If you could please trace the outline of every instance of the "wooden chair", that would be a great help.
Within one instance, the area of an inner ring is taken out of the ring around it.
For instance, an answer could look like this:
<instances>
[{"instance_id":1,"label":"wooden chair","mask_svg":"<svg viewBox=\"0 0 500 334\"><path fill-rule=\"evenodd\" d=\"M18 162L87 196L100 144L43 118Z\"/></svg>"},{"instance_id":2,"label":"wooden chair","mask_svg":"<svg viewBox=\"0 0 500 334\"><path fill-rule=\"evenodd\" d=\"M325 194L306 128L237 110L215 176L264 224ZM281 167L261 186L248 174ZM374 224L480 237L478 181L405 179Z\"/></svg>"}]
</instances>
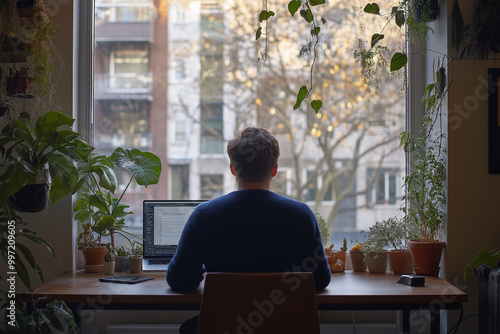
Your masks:
<instances>
[{"instance_id":1,"label":"wooden chair","mask_svg":"<svg viewBox=\"0 0 500 334\"><path fill-rule=\"evenodd\" d=\"M314 279L312 273L208 273L206 277L196 334L234 334L241 333L264 334L320 334Z\"/></svg>"}]
</instances>

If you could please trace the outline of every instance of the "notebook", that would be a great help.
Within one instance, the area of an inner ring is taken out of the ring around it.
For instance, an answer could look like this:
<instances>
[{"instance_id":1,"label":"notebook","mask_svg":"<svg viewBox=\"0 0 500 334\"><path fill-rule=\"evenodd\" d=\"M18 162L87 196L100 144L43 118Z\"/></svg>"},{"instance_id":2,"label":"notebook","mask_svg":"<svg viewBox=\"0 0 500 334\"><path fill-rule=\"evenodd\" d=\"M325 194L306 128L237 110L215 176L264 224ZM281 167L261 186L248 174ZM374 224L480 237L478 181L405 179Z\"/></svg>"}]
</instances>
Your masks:
<instances>
[{"instance_id":1,"label":"notebook","mask_svg":"<svg viewBox=\"0 0 500 334\"><path fill-rule=\"evenodd\" d=\"M183 229L189 217L197 205L203 202L203 200L144 200L143 203L143 271L160 270L166 270L171 259L175 253Z\"/></svg>"}]
</instances>

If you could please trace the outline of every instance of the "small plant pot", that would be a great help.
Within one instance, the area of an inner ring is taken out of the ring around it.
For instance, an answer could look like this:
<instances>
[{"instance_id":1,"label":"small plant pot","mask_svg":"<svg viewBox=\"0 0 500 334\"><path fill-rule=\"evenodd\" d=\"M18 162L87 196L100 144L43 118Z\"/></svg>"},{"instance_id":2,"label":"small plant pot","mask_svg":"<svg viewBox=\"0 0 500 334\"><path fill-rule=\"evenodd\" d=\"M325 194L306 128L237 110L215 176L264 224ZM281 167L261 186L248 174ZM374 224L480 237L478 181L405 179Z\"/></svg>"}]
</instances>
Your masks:
<instances>
[{"instance_id":1,"label":"small plant pot","mask_svg":"<svg viewBox=\"0 0 500 334\"><path fill-rule=\"evenodd\" d=\"M136 257L137 256L132 256L130 257L129 258L129 267L130 273L138 273L142 272L142 256Z\"/></svg>"},{"instance_id":2,"label":"small plant pot","mask_svg":"<svg viewBox=\"0 0 500 334\"><path fill-rule=\"evenodd\" d=\"M385 251L381 252L370 252L366 255L366 259L368 270L371 273L384 273L387 271L388 257L387 253L388 252Z\"/></svg>"},{"instance_id":3,"label":"small plant pot","mask_svg":"<svg viewBox=\"0 0 500 334\"><path fill-rule=\"evenodd\" d=\"M393 273L398 275L407 274L413 274L413 262L410 250L389 250L388 253Z\"/></svg>"},{"instance_id":4,"label":"small plant pot","mask_svg":"<svg viewBox=\"0 0 500 334\"><path fill-rule=\"evenodd\" d=\"M115 271L115 262L104 262L104 273L107 275L113 275Z\"/></svg>"},{"instance_id":5,"label":"small plant pot","mask_svg":"<svg viewBox=\"0 0 500 334\"><path fill-rule=\"evenodd\" d=\"M345 270L345 264L346 252L331 250L326 248L325 252L331 272L334 273L344 272Z\"/></svg>"},{"instance_id":6,"label":"small plant pot","mask_svg":"<svg viewBox=\"0 0 500 334\"><path fill-rule=\"evenodd\" d=\"M115 259L115 271L118 272L125 272L129 270L129 265L130 261L129 260L129 256L116 256Z\"/></svg>"},{"instance_id":7,"label":"small plant pot","mask_svg":"<svg viewBox=\"0 0 500 334\"><path fill-rule=\"evenodd\" d=\"M354 251L350 250L350 255L352 266L354 272L365 272L367 268L367 264L364 259L364 254L360 251Z\"/></svg>"},{"instance_id":8,"label":"small plant pot","mask_svg":"<svg viewBox=\"0 0 500 334\"><path fill-rule=\"evenodd\" d=\"M83 251L85 264L88 265L103 265L104 263L104 257L108 250L106 246L101 246L99 247L91 247L87 248Z\"/></svg>"}]
</instances>

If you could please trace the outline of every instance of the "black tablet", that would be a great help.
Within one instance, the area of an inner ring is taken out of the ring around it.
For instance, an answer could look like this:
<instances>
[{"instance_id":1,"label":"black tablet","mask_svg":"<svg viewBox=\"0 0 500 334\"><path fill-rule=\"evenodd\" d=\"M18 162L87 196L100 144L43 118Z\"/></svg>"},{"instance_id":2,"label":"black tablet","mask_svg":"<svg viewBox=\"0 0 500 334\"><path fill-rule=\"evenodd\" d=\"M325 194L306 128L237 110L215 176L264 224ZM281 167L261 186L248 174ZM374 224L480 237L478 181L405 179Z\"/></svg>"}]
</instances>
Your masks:
<instances>
[{"instance_id":1,"label":"black tablet","mask_svg":"<svg viewBox=\"0 0 500 334\"><path fill-rule=\"evenodd\" d=\"M147 276L127 275L118 275L120 276L106 277L99 278L99 281L103 282L118 283L129 284L133 284L150 280L154 279L154 277Z\"/></svg>"}]
</instances>

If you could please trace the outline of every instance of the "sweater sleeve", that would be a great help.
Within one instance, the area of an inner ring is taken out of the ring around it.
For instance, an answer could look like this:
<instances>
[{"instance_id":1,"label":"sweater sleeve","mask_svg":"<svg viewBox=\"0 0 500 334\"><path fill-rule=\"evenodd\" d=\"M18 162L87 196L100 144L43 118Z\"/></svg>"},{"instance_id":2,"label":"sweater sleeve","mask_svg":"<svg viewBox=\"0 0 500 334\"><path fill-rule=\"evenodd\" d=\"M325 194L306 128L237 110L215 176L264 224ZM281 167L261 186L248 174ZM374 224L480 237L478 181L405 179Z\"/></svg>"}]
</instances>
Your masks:
<instances>
[{"instance_id":1,"label":"sweater sleeve","mask_svg":"<svg viewBox=\"0 0 500 334\"><path fill-rule=\"evenodd\" d=\"M198 211L196 209L189 219L183 231L175 254L169 264L166 276L167 282L172 289L176 291L188 292L197 289L200 283L203 279L204 267L203 269L202 246L202 233L197 226L199 217Z\"/></svg>"},{"instance_id":2,"label":"sweater sleeve","mask_svg":"<svg viewBox=\"0 0 500 334\"><path fill-rule=\"evenodd\" d=\"M315 218L314 217L315 235L313 252L317 265L312 273L313 273L315 280L315 286L317 291L320 291L324 289L329 285L331 278L331 273L325 253L320 232L319 227Z\"/></svg>"}]
</instances>

